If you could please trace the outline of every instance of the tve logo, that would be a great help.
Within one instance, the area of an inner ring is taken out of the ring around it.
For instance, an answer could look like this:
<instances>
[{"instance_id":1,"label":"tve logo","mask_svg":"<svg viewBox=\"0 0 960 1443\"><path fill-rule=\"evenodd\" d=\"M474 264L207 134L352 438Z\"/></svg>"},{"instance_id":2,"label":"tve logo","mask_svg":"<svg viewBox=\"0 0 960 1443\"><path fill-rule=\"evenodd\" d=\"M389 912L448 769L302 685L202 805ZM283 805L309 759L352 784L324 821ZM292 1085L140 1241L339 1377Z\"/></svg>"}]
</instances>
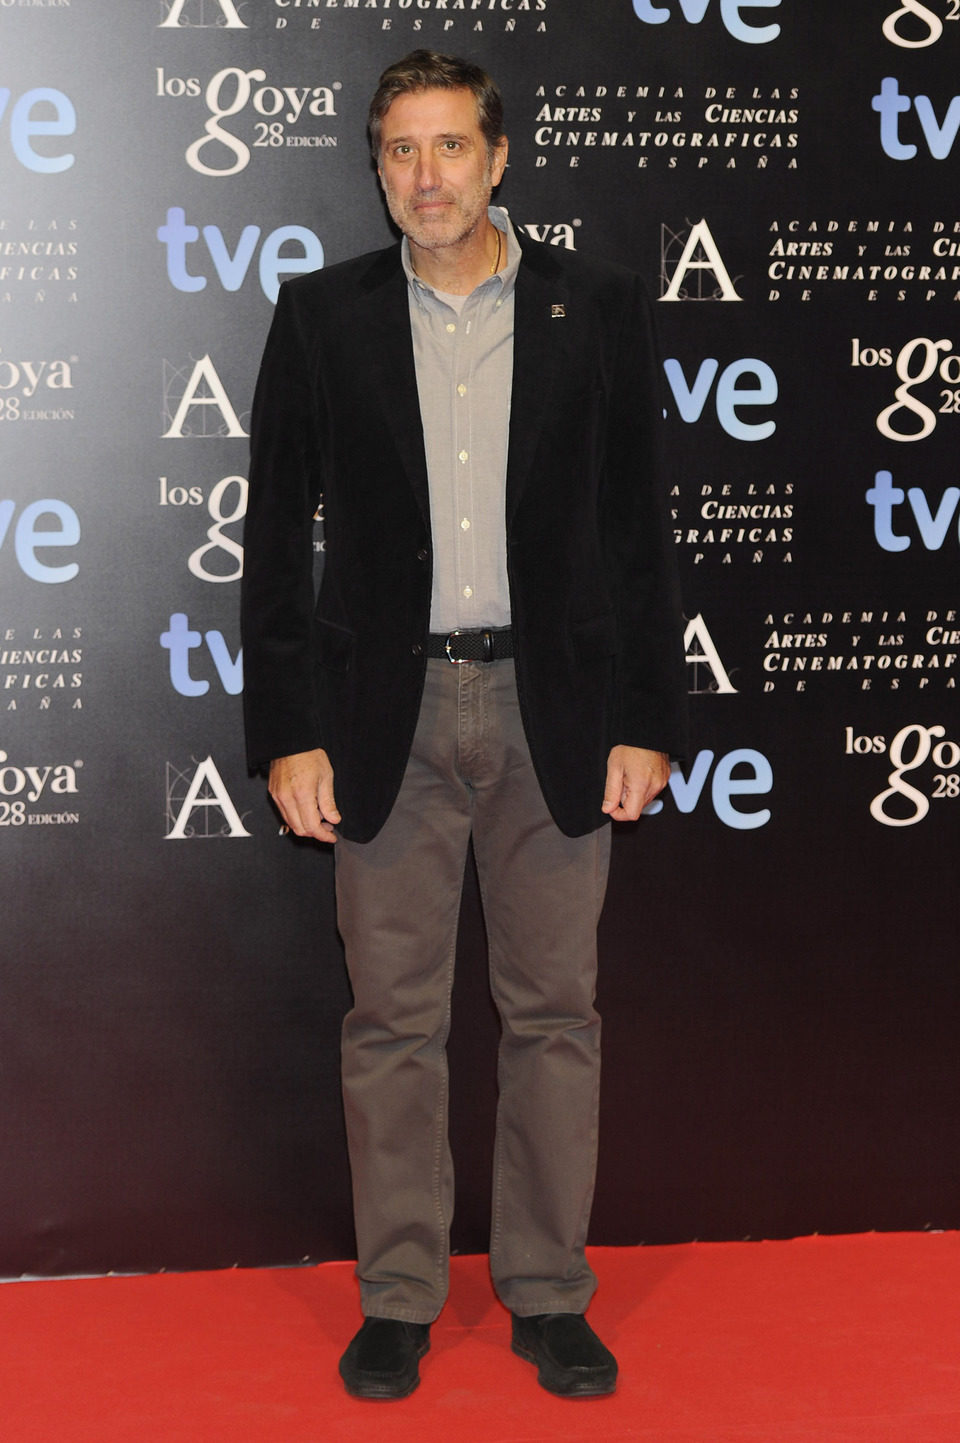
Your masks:
<instances>
[{"instance_id":1,"label":"tve logo","mask_svg":"<svg viewBox=\"0 0 960 1443\"><path fill-rule=\"evenodd\" d=\"M79 566L75 561L55 566L40 558L36 552L51 548L76 546L80 537L80 524L76 512L65 502L53 498L37 500L27 505L20 513L13 532L14 553L22 571L33 580L49 584L60 584L71 580L78 574ZM2 553L16 508L15 502L10 499L0 500L0 555ZM41 520L52 517L53 526L41 526Z\"/></svg>"},{"instance_id":2,"label":"tve logo","mask_svg":"<svg viewBox=\"0 0 960 1443\"><path fill-rule=\"evenodd\" d=\"M10 111L9 123L10 141L16 159L27 168L40 174L51 174L65 171L74 164L75 156L70 151L51 156L38 152L32 144L35 137L73 135L76 129L76 111L69 97L59 90L47 87L36 87L25 92L17 98ZM0 87L0 125L4 120L11 97L10 88Z\"/></svg>"},{"instance_id":3,"label":"tve logo","mask_svg":"<svg viewBox=\"0 0 960 1443\"><path fill-rule=\"evenodd\" d=\"M666 358L663 363L672 395L682 419L689 425L699 421L703 413L715 379L717 379L714 402L717 417L724 431L733 438L750 442L766 439L774 433L777 425L772 418L750 422L738 414L740 409L774 405L778 397L778 384L776 374L768 364L756 358L742 358L727 365L717 378L720 367L719 359L707 358L701 362L692 383L688 381L681 362L674 358Z\"/></svg>"},{"instance_id":4,"label":"tve logo","mask_svg":"<svg viewBox=\"0 0 960 1443\"><path fill-rule=\"evenodd\" d=\"M947 158L951 152L960 124L960 96L953 96L941 124L927 95L918 95L912 99L900 93L898 81L893 77L885 77L881 83L880 93L872 98L872 108L879 113L881 146L888 157L898 160L911 160L917 155L917 144L901 141L899 117L914 108L931 157L940 160Z\"/></svg>"},{"instance_id":5,"label":"tve logo","mask_svg":"<svg viewBox=\"0 0 960 1443\"><path fill-rule=\"evenodd\" d=\"M276 303L281 275L296 274L321 269L324 264L324 248L319 238L308 228L298 225L284 225L272 231L261 244L258 266L261 287L269 302ZM260 226L250 224L244 227L232 253L219 227L206 224L202 229L203 240L217 277L226 291L238 291L247 275L261 235ZM177 289L186 292L198 292L207 286L207 276L193 273L187 269L187 248L199 240L201 233L197 226L188 224L183 207L169 207L165 224L157 229L157 239L165 246L168 278ZM301 248L298 254L281 254L282 248L292 243Z\"/></svg>"},{"instance_id":6,"label":"tve logo","mask_svg":"<svg viewBox=\"0 0 960 1443\"><path fill-rule=\"evenodd\" d=\"M960 499L960 488L953 486L945 488L935 512L931 510L925 491L919 487L911 487L905 494L902 488L894 487L892 473L883 469L875 474L875 485L865 493L867 502L874 510L874 534L879 545L888 552L899 552L909 549L913 538L893 530L893 510L907 500L920 533L923 544L927 550L939 550L943 545L949 528L957 512Z\"/></svg>"},{"instance_id":7,"label":"tve logo","mask_svg":"<svg viewBox=\"0 0 960 1443\"><path fill-rule=\"evenodd\" d=\"M743 810L734 804L733 797L768 794L773 787L773 771L767 757L752 748L739 748L728 753L717 762L711 784L711 800L717 817L728 827L738 830L752 830L765 825L771 817L770 809ZM697 807L715 759L713 750L700 750L694 761L688 778L676 766L671 773L668 789L681 813L690 814ZM643 816L655 815L663 810L663 802L657 798L644 809ZM743 768L742 774L734 777L734 769Z\"/></svg>"},{"instance_id":8,"label":"tve logo","mask_svg":"<svg viewBox=\"0 0 960 1443\"><path fill-rule=\"evenodd\" d=\"M160 635L160 645L170 652L170 681L180 695L193 697L205 695L209 691L210 683L205 679L192 677L190 670L190 652L205 644L224 690L228 695L239 695L243 690L242 646L235 657L231 656L221 631L211 630L203 634L191 629L186 613L175 613L170 616L168 630Z\"/></svg>"},{"instance_id":9,"label":"tve logo","mask_svg":"<svg viewBox=\"0 0 960 1443\"><path fill-rule=\"evenodd\" d=\"M719 8L722 21L729 34L735 39L748 44L758 44L769 43L779 36L781 28L778 23L750 25L741 14L742 11L779 8L781 0L720 0ZM673 17L670 5L659 5L650 0L633 0L634 14L645 23L656 25L665 23ZM698 24L702 21L710 5L710 0L678 0L678 6L684 17L689 23Z\"/></svg>"}]
</instances>

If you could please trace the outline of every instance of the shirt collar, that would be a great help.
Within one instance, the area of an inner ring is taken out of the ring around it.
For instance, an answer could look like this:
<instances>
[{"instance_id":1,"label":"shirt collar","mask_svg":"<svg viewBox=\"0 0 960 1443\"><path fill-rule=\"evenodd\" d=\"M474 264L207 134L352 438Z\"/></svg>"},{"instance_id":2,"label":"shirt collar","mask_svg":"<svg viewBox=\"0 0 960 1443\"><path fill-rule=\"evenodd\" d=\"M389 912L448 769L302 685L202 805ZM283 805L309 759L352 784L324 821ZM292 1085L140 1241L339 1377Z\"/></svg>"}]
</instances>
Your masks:
<instances>
[{"instance_id":1,"label":"shirt collar","mask_svg":"<svg viewBox=\"0 0 960 1443\"><path fill-rule=\"evenodd\" d=\"M504 234L506 245L506 263L496 274L487 278L475 287L473 295L484 286L499 290L501 299L505 299L513 291L521 258L520 246L506 208L492 205L488 207L488 217L493 225ZM420 304L423 304L423 292L436 296L436 289L420 279L413 268L408 238L405 234L401 243L402 265L412 292Z\"/></svg>"}]
</instances>

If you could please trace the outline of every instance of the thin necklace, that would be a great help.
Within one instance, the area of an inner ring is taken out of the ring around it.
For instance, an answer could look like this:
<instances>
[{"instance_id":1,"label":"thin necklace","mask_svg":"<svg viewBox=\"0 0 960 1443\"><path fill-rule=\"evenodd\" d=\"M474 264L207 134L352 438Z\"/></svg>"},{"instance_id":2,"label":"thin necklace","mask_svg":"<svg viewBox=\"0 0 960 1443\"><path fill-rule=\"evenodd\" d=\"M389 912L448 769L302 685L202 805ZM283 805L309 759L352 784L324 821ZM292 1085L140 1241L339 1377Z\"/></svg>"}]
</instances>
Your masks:
<instances>
[{"instance_id":1,"label":"thin necklace","mask_svg":"<svg viewBox=\"0 0 960 1443\"><path fill-rule=\"evenodd\" d=\"M502 233L499 229L495 227L497 236L497 247L496 258L490 269L491 276L497 273L500 264L502 252ZM411 268L419 280L420 278L411 253L410 258Z\"/></svg>"}]
</instances>

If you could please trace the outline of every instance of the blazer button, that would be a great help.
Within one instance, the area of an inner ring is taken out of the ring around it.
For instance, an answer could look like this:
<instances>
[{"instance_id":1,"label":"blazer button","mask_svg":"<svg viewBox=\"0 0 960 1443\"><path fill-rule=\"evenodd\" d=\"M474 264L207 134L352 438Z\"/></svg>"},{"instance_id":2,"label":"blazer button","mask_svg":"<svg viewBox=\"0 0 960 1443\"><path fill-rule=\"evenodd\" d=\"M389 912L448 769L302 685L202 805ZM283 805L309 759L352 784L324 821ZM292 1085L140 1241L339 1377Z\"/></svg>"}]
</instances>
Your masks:
<instances>
[{"instance_id":1,"label":"blazer button","mask_svg":"<svg viewBox=\"0 0 960 1443\"><path fill-rule=\"evenodd\" d=\"M417 559L422 562L425 562L429 556L429 550L425 547L418 550L417 555Z\"/></svg>"},{"instance_id":2,"label":"blazer button","mask_svg":"<svg viewBox=\"0 0 960 1443\"><path fill-rule=\"evenodd\" d=\"M411 648L412 654L415 656L419 656L423 654L424 648L422 643L414 643Z\"/></svg>"}]
</instances>

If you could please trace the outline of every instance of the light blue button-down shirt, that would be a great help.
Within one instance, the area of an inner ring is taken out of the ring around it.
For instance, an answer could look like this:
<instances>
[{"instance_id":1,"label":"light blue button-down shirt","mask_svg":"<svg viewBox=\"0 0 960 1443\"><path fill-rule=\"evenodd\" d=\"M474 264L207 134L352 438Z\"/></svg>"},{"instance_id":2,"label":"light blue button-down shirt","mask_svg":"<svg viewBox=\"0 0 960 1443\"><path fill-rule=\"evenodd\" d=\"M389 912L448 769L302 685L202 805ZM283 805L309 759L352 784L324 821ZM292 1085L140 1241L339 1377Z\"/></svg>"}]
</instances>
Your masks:
<instances>
[{"instance_id":1,"label":"light blue button-down shirt","mask_svg":"<svg viewBox=\"0 0 960 1443\"><path fill-rule=\"evenodd\" d=\"M505 209L489 207L490 220L504 235L507 265L464 296L448 295L422 282L413 269L406 237L402 244L402 260L409 284L409 308L429 485L433 552L433 581L430 628L432 632L504 626L511 622L506 560L505 493L513 361L514 291L521 250Z\"/></svg>"}]
</instances>

